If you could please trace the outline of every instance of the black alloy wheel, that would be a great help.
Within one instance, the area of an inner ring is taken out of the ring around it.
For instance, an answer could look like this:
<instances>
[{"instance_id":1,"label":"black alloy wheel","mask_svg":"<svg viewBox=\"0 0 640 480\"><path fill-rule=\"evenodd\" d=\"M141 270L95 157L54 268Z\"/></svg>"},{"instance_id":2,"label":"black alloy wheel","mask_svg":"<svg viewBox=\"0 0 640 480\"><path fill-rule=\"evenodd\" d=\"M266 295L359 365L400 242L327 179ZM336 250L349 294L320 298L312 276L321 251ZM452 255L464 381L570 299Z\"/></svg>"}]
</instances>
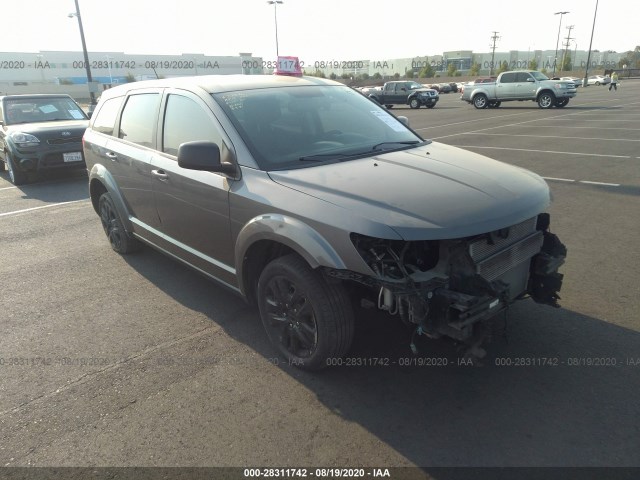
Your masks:
<instances>
[{"instance_id":1,"label":"black alloy wheel","mask_svg":"<svg viewBox=\"0 0 640 480\"><path fill-rule=\"evenodd\" d=\"M303 259L294 253L274 260L267 265L260 276L258 283L258 304L263 325L271 342L290 364L306 370L318 370L330 364L332 359L343 357L350 346L353 336L353 314L349 300L341 285L330 284L317 272L311 269Z\"/></svg>"}]
</instances>

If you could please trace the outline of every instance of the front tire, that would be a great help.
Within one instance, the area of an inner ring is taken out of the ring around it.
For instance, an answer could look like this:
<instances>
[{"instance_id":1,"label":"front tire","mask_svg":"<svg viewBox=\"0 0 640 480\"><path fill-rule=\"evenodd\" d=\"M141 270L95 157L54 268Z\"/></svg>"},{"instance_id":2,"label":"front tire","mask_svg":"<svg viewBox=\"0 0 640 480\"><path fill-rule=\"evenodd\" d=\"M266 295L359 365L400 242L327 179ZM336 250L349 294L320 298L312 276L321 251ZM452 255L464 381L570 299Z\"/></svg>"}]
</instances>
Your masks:
<instances>
[{"instance_id":1,"label":"front tire","mask_svg":"<svg viewBox=\"0 0 640 480\"><path fill-rule=\"evenodd\" d=\"M556 102L555 96L552 94L548 92L544 92L539 95L538 100L538 104L539 108L543 109L547 109L552 107Z\"/></svg>"},{"instance_id":2,"label":"front tire","mask_svg":"<svg viewBox=\"0 0 640 480\"><path fill-rule=\"evenodd\" d=\"M483 109L487 107L489 102L487 96L483 94L479 94L474 97L473 102L474 107L478 109Z\"/></svg>"},{"instance_id":3,"label":"front tire","mask_svg":"<svg viewBox=\"0 0 640 480\"><path fill-rule=\"evenodd\" d=\"M19 186L27 183L29 179L28 174L22 171L18 168L13 160L12 156L7 152L5 156L6 160L6 165L9 175L10 180L14 185Z\"/></svg>"},{"instance_id":4,"label":"front tire","mask_svg":"<svg viewBox=\"0 0 640 480\"><path fill-rule=\"evenodd\" d=\"M412 98L409 102L409 104L410 108L415 109L419 109L421 105L420 101L416 98Z\"/></svg>"},{"instance_id":5,"label":"front tire","mask_svg":"<svg viewBox=\"0 0 640 480\"><path fill-rule=\"evenodd\" d=\"M137 251L141 248L141 243L127 233L120 218L120 216L109 193L105 192L99 197L99 213L102 225L113 250L121 254L131 253Z\"/></svg>"},{"instance_id":6,"label":"front tire","mask_svg":"<svg viewBox=\"0 0 640 480\"><path fill-rule=\"evenodd\" d=\"M308 265L302 258L294 253L271 261L261 273L257 287L257 299L263 325L271 342L290 364L306 370L318 370L327 366L332 359L341 357L348 351L353 338L354 322L353 313L349 299L341 285L330 283Z\"/></svg>"}]
</instances>

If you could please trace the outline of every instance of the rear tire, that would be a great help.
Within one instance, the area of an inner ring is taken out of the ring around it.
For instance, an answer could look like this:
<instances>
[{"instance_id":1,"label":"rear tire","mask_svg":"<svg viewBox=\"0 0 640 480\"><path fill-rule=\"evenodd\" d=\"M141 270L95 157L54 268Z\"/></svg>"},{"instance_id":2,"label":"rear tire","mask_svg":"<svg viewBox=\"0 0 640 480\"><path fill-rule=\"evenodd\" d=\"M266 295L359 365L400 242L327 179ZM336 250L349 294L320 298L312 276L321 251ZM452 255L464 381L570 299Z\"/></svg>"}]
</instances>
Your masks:
<instances>
[{"instance_id":1,"label":"rear tire","mask_svg":"<svg viewBox=\"0 0 640 480\"><path fill-rule=\"evenodd\" d=\"M560 99L556 100L556 102L555 106L559 108L563 108L564 107L569 103L569 99L564 98L566 99Z\"/></svg>"},{"instance_id":2,"label":"rear tire","mask_svg":"<svg viewBox=\"0 0 640 480\"><path fill-rule=\"evenodd\" d=\"M427 108L431 109L435 107L435 104L430 104L426 105Z\"/></svg>"},{"instance_id":3,"label":"rear tire","mask_svg":"<svg viewBox=\"0 0 640 480\"><path fill-rule=\"evenodd\" d=\"M478 109L483 109L487 107L489 103L488 100L487 96L483 94L479 94L474 97L473 102L474 107Z\"/></svg>"},{"instance_id":4,"label":"rear tire","mask_svg":"<svg viewBox=\"0 0 640 480\"><path fill-rule=\"evenodd\" d=\"M392 109L393 107L393 105L391 104L387 104L384 106L388 109Z\"/></svg>"},{"instance_id":5,"label":"rear tire","mask_svg":"<svg viewBox=\"0 0 640 480\"><path fill-rule=\"evenodd\" d=\"M103 228L113 250L121 254L128 254L140 250L142 245L138 240L130 236L126 231L124 227L119 214L109 192L104 192L99 199L99 213Z\"/></svg>"},{"instance_id":6,"label":"rear tire","mask_svg":"<svg viewBox=\"0 0 640 480\"><path fill-rule=\"evenodd\" d=\"M488 105L489 108L496 108L500 107L501 103L501 101L490 101Z\"/></svg>"},{"instance_id":7,"label":"rear tire","mask_svg":"<svg viewBox=\"0 0 640 480\"><path fill-rule=\"evenodd\" d=\"M290 364L306 370L318 370L324 368L333 360L341 357L349 350L353 338L354 318L349 298L340 284L330 283L296 254L292 254L277 258L269 263L261 273L257 287L257 301L263 325L271 342Z\"/></svg>"}]
</instances>

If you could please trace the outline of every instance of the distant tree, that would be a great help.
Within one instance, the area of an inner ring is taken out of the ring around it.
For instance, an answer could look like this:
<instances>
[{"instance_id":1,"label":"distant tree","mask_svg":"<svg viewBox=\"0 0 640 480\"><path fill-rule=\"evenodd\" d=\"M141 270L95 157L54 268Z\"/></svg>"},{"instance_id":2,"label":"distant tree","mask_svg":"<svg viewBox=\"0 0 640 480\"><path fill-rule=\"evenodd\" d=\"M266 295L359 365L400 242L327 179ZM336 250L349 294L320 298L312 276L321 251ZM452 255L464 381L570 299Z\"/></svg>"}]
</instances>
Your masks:
<instances>
[{"instance_id":1,"label":"distant tree","mask_svg":"<svg viewBox=\"0 0 640 480\"><path fill-rule=\"evenodd\" d=\"M447 75L451 77L456 76L457 68L455 64L450 62L447 68Z\"/></svg>"},{"instance_id":2,"label":"distant tree","mask_svg":"<svg viewBox=\"0 0 640 480\"><path fill-rule=\"evenodd\" d=\"M400 78L400 75L397 71L393 76L396 80Z\"/></svg>"},{"instance_id":3,"label":"distant tree","mask_svg":"<svg viewBox=\"0 0 640 480\"><path fill-rule=\"evenodd\" d=\"M500 65L497 71L496 70L496 74L500 74L501 73L509 70L509 66L507 61L505 59Z\"/></svg>"},{"instance_id":4,"label":"distant tree","mask_svg":"<svg viewBox=\"0 0 640 480\"><path fill-rule=\"evenodd\" d=\"M329 77L330 79L335 80L339 77L336 76L338 75L332 72Z\"/></svg>"},{"instance_id":5,"label":"distant tree","mask_svg":"<svg viewBox=\"0 0 640 480\"><path fill-rule=\"evenodd\" d=\"M410 69L405 72L405 77L409 79L414 78L414 73L413 69Z\"/></svg>"},{"instance_id":6,"label":"distant tree","mask_svg":"<svg viewBox=\"0 0 640 480\"><path fill-rule=\"evenodd\" d=\"M350 74L346 73L342 73L341 78L344 79L349 79L351 77Z\"/></svg>"},{"instance_id":7,"label":"distant tree","mask_svg":"<svg viewBox=\"0 0 640 480\"><path fill-rule=\"evenodd\" d=\"M378 72L375 72L373 76L371 77L376 80L382 79L382 75Z\"/></svg>"},{"instance_id":8,"label":"distant tree","mask_svg":"<svg viewBox=\"0 0 640 480\"><path fill-rule=\"evenodd\" d=\"M133 73L129 72L125 75L125 82L130 83L137 81Z\"/></svg>"},{"instance_id":9,"label":"distant tree","mask_svg":"<svg viewBox=\"0 0 640 480\"><path fill-rule=\"evenodd\" d=\"M538 63L535 59L531 59L528 64L528 68L531 70L537 70L538 68Z\"/></svg>"},{"instance_id":10,"label":"distant tree","mask_svg":"<svg viewBox=\"0 0 640 480\"><path fill-rule=\"evenodd\" d=\"M435 73L435 71L433 67L429 64L422 68L418 74L419 78L430 78L434 77Z\"/></svg>"},{"instance_id":11,"label":"distant tree","mask_svg":"<svg viewBox=\"0 0 640 480\"><path fill-rule=\"evenodd\" d=\"M574 68L572 66L571 55L569 54L567 54L564 59L562 66L561 71L570 71Z\"/></svg>"},{"instance_id":12,"label":"distant tree","mask_svg":"<svg viewBox=\"0 0 640 480\"><path fill-rule=\"evenodd\" d=\"M471 72L469 72L471 76L478 76L481 68L481 64L477 62L474 62L471 66L470 71Z\"/></svg>"},{"instance_id":13,"label":"distant tree","mask_svg":"<svg viewBox=\"0 0 640 480\"><path fill-rule=\"evenodd\" d=\"M360 76L361 79L364 80L368 80L370 77L368 73L362 73Z\"/></svg>"}]
</instances>

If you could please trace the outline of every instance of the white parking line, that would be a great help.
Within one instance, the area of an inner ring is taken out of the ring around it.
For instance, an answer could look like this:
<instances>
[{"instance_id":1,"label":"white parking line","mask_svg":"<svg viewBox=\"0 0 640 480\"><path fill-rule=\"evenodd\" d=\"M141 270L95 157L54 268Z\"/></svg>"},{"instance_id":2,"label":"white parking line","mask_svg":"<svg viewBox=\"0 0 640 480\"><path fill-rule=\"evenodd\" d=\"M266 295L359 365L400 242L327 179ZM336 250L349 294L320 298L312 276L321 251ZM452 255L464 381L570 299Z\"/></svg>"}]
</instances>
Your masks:
<instances>
[{"instance_id":1,"label":"white parking line","mask_svg":"<svg viewBox=\"0 0 640 480\"><path fill-rule=\"evenodd\" d=\"M543 179L548 180L569 183L580 183L585 184L602 186L619 187L621 186L621 184L613 183L601 182L582 180L569 179L552 177L542 177Z\"/></svg>"},{"instance_id":2,"label":"white parking line","mask_svg":"<svg viewBox=\"0 0 640 480\"><path fill-rule=\"evenodd\" d=\"M600 157L613 158L632 159L633 157L629 156L614 155L606 154L597 154L589 153L571 152L553 151L541 150L529 149L525 149L506 147L483 146L465 145L453 145L460 148L490 149L503 150L523 151L525 152L548 153L570 155L587 156ZM640 157L635 157L636 158L640 158Z\"/></svg>"},{"instance_id":3,"label":"white parking line","mask_svg":"<svg viewBox=\"0 0 640 480\"><path fill-rule=\"evenodd\" d=\"M589 129L606 130L629 131L640 131L640 128L631 128L609 127L603 127L599 125L593 126L564 126L563 124L562 129ZM556 129L559 127L555 125L530 125L526 128L539 128Z\"/></svg>"},{"instance_id":4,"label":"white parking line","mask_svg":"<svg viewBox=\"0 0 640 480\"><path fill-rule=\"evenodd\" d=\"M571 183L576 182L576 180L570 179L561 178L551 177L542 177L543 179L548 180L564 182L568 182Z\"/></svg>"},{"instance_id":5,"label":"white parking line","mask_svg":"<svg viewBox=\"0 0 640 480\"><path fill-rule=\"evenodd\" d=\"M6 187L0 188L0 191L5 190L18 188L17 186L13 186L11 187Z\"/></svg>"},{"instance_id":6,"label":"white parking line","mask_svg":"<svg viewBox=\"0 0 640 480\"><path fill-rule=\"evenodd\" d=\"M589 181L585 180L582 180L578 183L597 185L606 186L611 186L618 187L621 185L619 184L602 182Z\"/></svg>"},{"instance_id":7,"label":"white parking line","mask_svg":"<svg viewBox=\"0 0 640 480\"><path fill-rule=\"evenodd\" d=\"M498 133L480 133L470 132L468 133L463 133L463 135L472 135L495 136L522 137L549 138L571 139L588 140L605 141L628 142L640 142L640 139L617 139L590 137L583 137L561 136L535 135L520 134Z\"/></svg>"},{"instance_id":8,"label":"white parking line","mask_svg":"<svg viewBox=\"0 0 640 480\"><path fill-rule=\"evenodd\" d=\"M2 217L14 215L43 209L58 206L73 204L83 202L88 202L90 199L81 199L83 200L70 201L44 205L42 206L29 208L10 212L0 213L0 217Z\"/></svg>"}]
</instances>

